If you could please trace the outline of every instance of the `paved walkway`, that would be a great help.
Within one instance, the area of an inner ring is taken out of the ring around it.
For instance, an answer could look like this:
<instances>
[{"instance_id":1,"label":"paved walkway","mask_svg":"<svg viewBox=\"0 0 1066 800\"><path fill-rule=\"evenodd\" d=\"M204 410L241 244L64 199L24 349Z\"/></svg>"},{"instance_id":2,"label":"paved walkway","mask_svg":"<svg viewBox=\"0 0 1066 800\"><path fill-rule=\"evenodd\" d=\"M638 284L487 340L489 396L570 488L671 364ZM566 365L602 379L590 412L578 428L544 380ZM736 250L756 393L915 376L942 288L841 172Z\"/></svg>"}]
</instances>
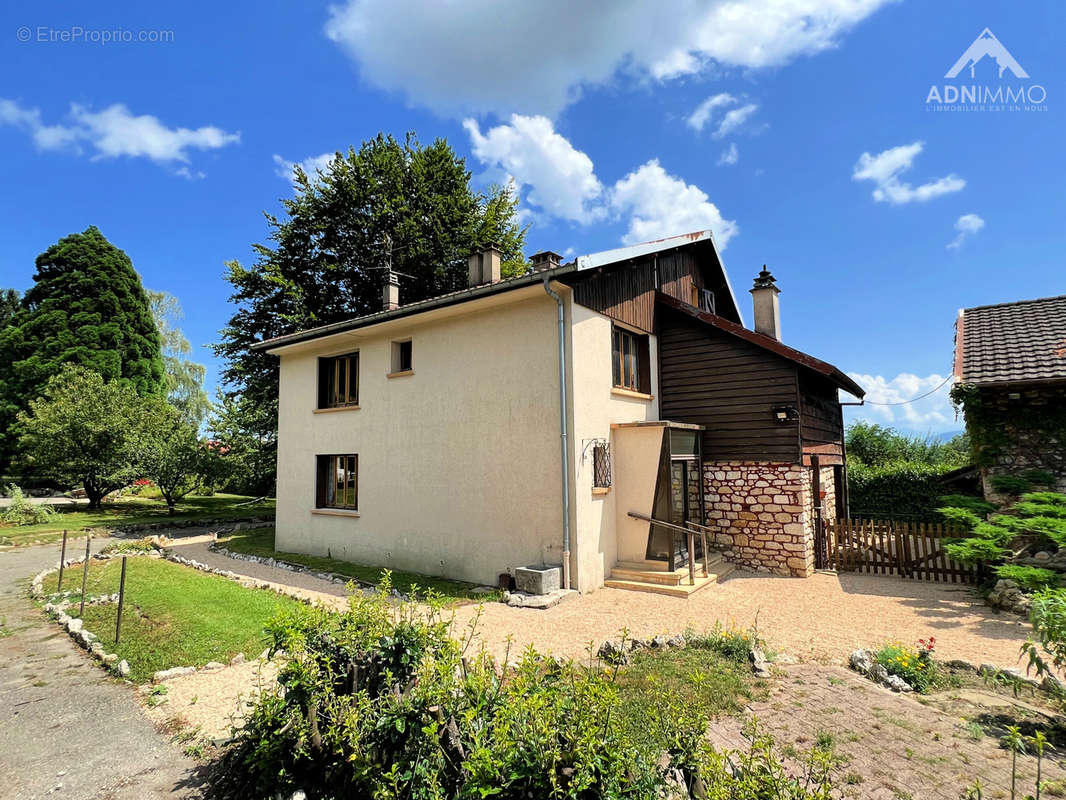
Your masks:
<instances>
[{"instance_id":1,"label":"paved walkway","mask_svg":"<svg viewBox=\"0 0 1066 800\"><path fill-rule=\"evenodd\" d=\"M136 700L133 688L110 678L56 626L44 624L42 615L27 598L28 578L58 561L58 545L14 550L0 554L0 780L0 799L23 800L50 797L78 800L138 800L200 797L196 763L183 755L180 748L155 729ZM94 546L95 550L107 543L105 539Z\"/></svg>"}]
</instances>

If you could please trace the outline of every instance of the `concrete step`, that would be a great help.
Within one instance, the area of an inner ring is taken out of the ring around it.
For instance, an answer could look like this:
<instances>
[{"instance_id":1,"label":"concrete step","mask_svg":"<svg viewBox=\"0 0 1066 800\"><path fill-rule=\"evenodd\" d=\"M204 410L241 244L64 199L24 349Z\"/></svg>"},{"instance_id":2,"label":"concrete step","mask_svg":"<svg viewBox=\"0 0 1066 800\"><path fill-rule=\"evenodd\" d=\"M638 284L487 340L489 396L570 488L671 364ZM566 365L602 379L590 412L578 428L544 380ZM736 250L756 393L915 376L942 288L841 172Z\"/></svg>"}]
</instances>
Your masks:
<instances>
[{"instance_id":1,"label":"concrete step","mask_svg":"<svg viewBox=\"0 0 1066 800\"><path fill-rule=\"evenodd\" d=\"M626 580L611 578L605 581L605 587L659 594L676 597L687 597L712 585L717 582L717 576L713 575L709 577L697 577L695 585L686 584L674 585L667 585L642 581Z\"/></svg>"},{"instance_id":2,"label":"concrete step","mask_svg":"<svg viewBox=\"0 0 1066 800\"><path fill-rule=\"evenodd\" d=\"M701 559L695 570L695 585L690 584L687 565L671 572L664 569L646 569L642 565L621 563L613 568L609 578L605 582L606 587L661 594L680 597L687 597L707 586L718 582L734 570L734 565L724 560L720 552L709 556L710 575L706 573Z\"/></svg>"}]
</instances>

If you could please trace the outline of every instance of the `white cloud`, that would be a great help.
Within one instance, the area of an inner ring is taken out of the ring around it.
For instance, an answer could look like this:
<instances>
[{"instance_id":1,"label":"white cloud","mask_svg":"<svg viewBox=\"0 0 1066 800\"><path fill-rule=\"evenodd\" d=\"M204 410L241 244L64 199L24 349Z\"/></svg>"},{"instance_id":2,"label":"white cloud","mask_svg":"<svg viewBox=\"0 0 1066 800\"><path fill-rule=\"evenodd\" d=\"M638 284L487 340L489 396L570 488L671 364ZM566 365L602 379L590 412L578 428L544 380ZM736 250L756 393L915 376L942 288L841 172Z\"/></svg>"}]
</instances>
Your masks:
<instances>
[{"instance_id":1,"label":"white cloud","mask_svg":"<svg viewBox=\"0 0 1066 800\"><path fill-rule=\"evenodd\" d=\"M958 249L965 240L982 229L986 223L981 217L976 214L971 213L960 216L957 220L954 227L957 232L956 236L947 246L948 249Z\"/></svg>"},{"instance_id":2,"label":"white cloud","mask_svg":"<svg viewBox=\"0 0 1066 800\"><path fill-rule=\"evenodd\" d=\"M623 243L629 244L709 228L713 230L716 242L722 250L738 231L737 222L723 218L718 208L700 188L666 172L656 160L651 160L616 183L610 193L610 204L616 211L630 216L628 232L623 236Z\"/></svg>"},{"instance_id":3,"label":"white cloud","mask_svg":"<svg viewBox=\"0 0 1066 800\"><path fill-rule=\"evenodd\" d=\"M955 413L949 398L950 382L944 383L946 375L933 374L923 377L909 373L901 373L892 378L856 373L848 373L850 377L866 390L866 405L859 407L851 407L851 417L896 426L919 432L951 430L962 426L955 418ZM915 402L898 405L875 405L871 403L899 403L920 397ZM921 396L941 387L926 398Z\"/></svg>"},{"instance_id":4,"label":"white cloud","mask_svg":"<svg viewBox=\"0 0 1066 800\"><path fill-rule=\"evenodd\" d=\"M72 149L81 153L81 145L92 147L94 160L124 156L134 158L143 157L162 164L188 164L190 150L217 149L240 141L240 133L230 133L214 126L204 126L196 129L167 127L156 117L149 115L133 115L124 104L114 104L98 112L76 103L71 104L67 124L45 125L38 109L23 108L13 101L0 99L0 123L18 127L30 134L38 148L42 150ZM196 173L186 168L179 168L174 171L184 177L202 177L202 173Z\"/></svg>"},{"instance_id":5,"label":"white cloud","mask_svg":"<svg viewBox=\"0 0 1066 800\"><path fill-rule=\"evenodd\" d=\"M713 229L717 244L722 248L737 231L736 223L723 217L704 191L665 171L656 160L650 161L607 188L597 176L592 159L555 130L548 118L512 115L509 123L494 127L483 133L475 121L468 119L463 124L470 137L474 156L492 170L502 172L529 205L534 207L533 214L540 214L580 224L627 218L628 230L621 241L630 243L708 228Z\"/></svg>"},{"instance_id":6,"label":"white cloud","mask_svg":"<svg viewBox=\"0 0 1066 800\"><path fill-rule=\"evenodd\" d=\"M721 138L738 129L750 118L758 108L758 104L750 103L735 109L729 110L724 116L721 122L713 135L714 138Z\"/></svg>"},{"instance_id":7,"label":"white cloud","mask_svg":"<svg viewBox=\"0 0 1066 800\"><path fill-rule=\"evenodd\" d=\"M915 159L923 151L924 143L920 141L888 149L874 156L867 152L862 153L853 169L853 181L869 180L874 183L873 198L879 202L888 202L895 205L908 203L914 201L923 202L945 194L959 191L966 186L965 180L953 174L933 180L915 187L900 180L900 174L910 169Z\"/></svg>"},{"instance_id":8,"label":"white cloud","mask_svg":"<svg viewBox=\"0 0 1066 800\"><path fill-rule=\"evenodd\" d=\"M737 101L732 94L726 93L719 93L704 100L686 119L687 124L696 131L702 131L716 109L733 104Z\"/></svg>"},{"instance_id":9,"label":"white cloud","mask_svg":"<svg viewBox=\"0 0 1066 800\"><path fill-rule=\"evenodd\" d=\"M681 0L667 7L652 0L597 0L585 4L535 3L499 3L492 0L465 0L428 4L420 0L345 0L331 7L324 32L358 64L361 77L375 86L403 94L410 101L444 113L523 112L553 115L578 98L585 87L602 85L621 75L636 79L662 81L710 71L713 67L770 68L835 46L841 36L891 0ZM521 31L520 44L506 31Z\"/></svg>"},{"instance_id":10,"label":"white cloud","mask_svg":"<svg viewBox=\"0 0 1066 800\"><path fill-rule=\"evenodd\" d=\"M314 179L320 171L324 171L338 154L334 152L328 152L315 156L309 157L297 162L287 160L275 153L272 157L275 167L275 173L281 178L292 181L294 177L294 168L299 165L310 178Z\"/></svg>"},{"instance_id":11,"label":"white cloud","mask_svg":"<svg viewBox=\"0 0 1066 800\"><path fill-rule=\"evenodd\" d=\"M717 165L735 165L739 159L739 152L735 143L731 143L727 149L723 151L718 160Z\"/></svg>"},{"instance_id":12,"label":"white cloud","mask_svg":"<svg viewBox=\"0 0 1066 800\"><path fill-rule=\"evenodd\" d=\"M501 169L514 180L517 188L528 187L527 201L555 217L584 224L603 218L605 212L600 202L604 188L594 173L593 163L587 154L577 149L564 137L555 131L551 120L541 116L531 116L511 115L510 123L490 128L483 135L474 119L467 119L462 123L470 137L473 153L483 164Z\"/></svg>"}]
</instances>

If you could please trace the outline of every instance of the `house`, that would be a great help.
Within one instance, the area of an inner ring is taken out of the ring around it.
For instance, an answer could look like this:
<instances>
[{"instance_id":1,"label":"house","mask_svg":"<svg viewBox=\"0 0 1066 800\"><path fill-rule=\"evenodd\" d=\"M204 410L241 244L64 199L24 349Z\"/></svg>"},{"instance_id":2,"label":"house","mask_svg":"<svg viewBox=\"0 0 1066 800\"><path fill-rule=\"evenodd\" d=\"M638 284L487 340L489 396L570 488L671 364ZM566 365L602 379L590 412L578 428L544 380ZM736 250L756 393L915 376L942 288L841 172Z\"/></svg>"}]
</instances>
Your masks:
<instances>
[{"instance_id":1,"label":"house","mask_svg":"<svg viewBox=\"0 0 1066 800\"><path fill-rule=\"evenodd\" d=\"M490 248L469 258L469 288L421 302L401 304L395 280L386 281L381 312L258 343L256 347L280 357L280 377L276 547L494 585L500 576L526 565L561 564L564 585L586 592L604 585L668 585L688 560L688 523L709 526L717 546L735 563L788 575L809 576L816 562L817 513L837 514L845 501L843 427L838 389L861 397L864 391L836 367L782 344L777 283L764 268L752 288L756 330L747 329L709 230L579 257L565 264L551 251L534 256L530 273L501 281L499 251Z\"/></svg>"},{"instance_id":2,"label":"house","mask_svg":"<svg viewBox=\"0 0 1066 800\"><path fill-rule=\"evenodd\" d=\"M1066 491L1066 295L959 310L956 321L953 400L963 407L967 430L973 444L985 495L994 500L997 494L994 484L996 477L1019 476L1034 470L1050 473L1058 491Z\"/></svg>"}]
</instances>

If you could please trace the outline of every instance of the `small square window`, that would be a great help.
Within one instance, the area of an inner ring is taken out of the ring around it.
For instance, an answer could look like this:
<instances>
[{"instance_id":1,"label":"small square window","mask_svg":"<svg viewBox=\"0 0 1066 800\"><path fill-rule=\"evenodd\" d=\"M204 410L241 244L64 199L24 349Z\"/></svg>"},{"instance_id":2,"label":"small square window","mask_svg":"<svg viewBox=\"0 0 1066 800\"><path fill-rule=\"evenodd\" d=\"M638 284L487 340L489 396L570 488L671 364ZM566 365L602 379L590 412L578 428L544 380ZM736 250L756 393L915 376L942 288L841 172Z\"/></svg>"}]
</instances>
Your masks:
<instances>
[{"instance_id":1,"label":"small square window","mask_svg":"<svg viewBox=\"0 0 1066 800\"><path fill-rule=\"evenodd\" d=\"M392 344L391 373L398 373L413 371L413 352L412 341L408 339L403 341L394 341Z\"/></svg>"}]
</instances>

